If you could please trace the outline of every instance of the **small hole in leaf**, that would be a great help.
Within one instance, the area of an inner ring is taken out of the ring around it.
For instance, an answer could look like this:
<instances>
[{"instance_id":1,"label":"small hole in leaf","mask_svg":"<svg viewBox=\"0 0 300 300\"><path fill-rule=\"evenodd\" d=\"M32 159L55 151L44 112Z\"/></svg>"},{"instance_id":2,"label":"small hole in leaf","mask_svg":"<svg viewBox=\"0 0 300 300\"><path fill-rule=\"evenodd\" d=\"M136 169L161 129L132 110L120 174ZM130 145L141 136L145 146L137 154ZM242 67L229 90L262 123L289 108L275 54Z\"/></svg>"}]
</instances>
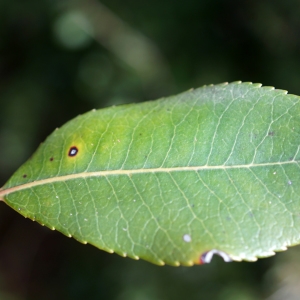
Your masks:
<instances>
[{"instance_id":1,"label":"small hole in leaf","mask_svg":"<svg viewBox=\"0 0 300 300\"><path fill-rule=\"evenodd\" d=\"M55 159L52 157L51 156L50 161L53 161Z\"/></svg>"},{"instance_id":2,"label":"small hole in leaf","mask_svg":"<svg viewBox=\"0 0 300 300\"><path fill-rule=\"evenodd\" d=\"M214 249L212 250L211 250L202 254L200 258L200 264L203 264L210 263L212 259L215 254L223 258L224 262L231 262L232 260L230 256L226 253L225 252Z\"/></svg>"},{"instance_id":3,"label":"small hole in leaf","mask_svg":"<svg viewBox=\"0 0 300 300\"><path fill-rule=\"evenodd\" d=\"M76 156L78 152L78 148L74 146L72 146L69 150L68 156L72 157Z\"/></svg>"},{"instance_id":4,"label":"small hole in leaf","mask_svg":"<svg viewBox=\"0 0 300 300\"><path fill-rule=\"evenodd\" d=\"M24 173L23 178L26 178L28 176L25 174Z\"/></svg>"}]
</instances>

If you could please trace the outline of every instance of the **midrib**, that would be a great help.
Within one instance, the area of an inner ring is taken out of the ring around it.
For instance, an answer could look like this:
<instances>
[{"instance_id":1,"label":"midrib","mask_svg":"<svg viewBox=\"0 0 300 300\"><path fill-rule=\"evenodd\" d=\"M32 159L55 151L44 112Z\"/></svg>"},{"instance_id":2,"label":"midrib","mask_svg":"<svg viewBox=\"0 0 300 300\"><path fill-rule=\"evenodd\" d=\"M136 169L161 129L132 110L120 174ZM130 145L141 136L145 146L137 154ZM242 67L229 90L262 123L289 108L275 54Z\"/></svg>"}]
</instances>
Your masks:
<instances>
[{"instance_id":1,"label":"midrib","mask_svg":"<svg viewBox=\"0 0 300 300\"><path fill-rule=\"evenodd\" d=\"M271 166L279 166L298 163L297 161L288 161L284 162L277 162L254 164L235 165L229 166L224 165L218 166L194 166L182 167L160 168L141 169L123 170L112 170L92 172L85 172L67 175L60 176L44 179L38 180L6 189L0 189L0 200L4 200L4 196L11 193L41 185L64 181L81 178L96 177L106 176L121 175L126 175L128 176L136 174L155 173L169 173L174 172L210 170L219 170L242 169L246 169L258 167Z\"/></svg>"}]
</instances>

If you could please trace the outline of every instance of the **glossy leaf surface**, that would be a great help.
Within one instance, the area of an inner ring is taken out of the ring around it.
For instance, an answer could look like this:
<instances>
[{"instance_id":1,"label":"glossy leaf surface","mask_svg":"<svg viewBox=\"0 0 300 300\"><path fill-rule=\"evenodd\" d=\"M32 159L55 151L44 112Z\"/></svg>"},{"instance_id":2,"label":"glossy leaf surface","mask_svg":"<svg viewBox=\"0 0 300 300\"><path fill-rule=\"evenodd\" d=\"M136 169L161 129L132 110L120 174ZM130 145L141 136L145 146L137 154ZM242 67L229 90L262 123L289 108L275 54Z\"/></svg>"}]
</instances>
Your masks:
<instances>
[{"instance_id":1,"label":"glossy leaf surface","mask_svg":"<svg viewBox=\"0 0 300 300\"><path fill-rule=\"evenodd\" d=\"M226 259L254 261L258 257L265 257L300 242L300 170L299 166L300 116L300 98L272 88L250 83L233 83L213 86L207 86L170 97L138 104L117 106L87 113L72 120L51 134L30 159L17 171L0 191L0 198L21 214L59 231L84 243L90 243L104 250L137 259L141 258L157 264L190 265L208 261L204 253L220 253Z\"/></svg>"}]
</instances>

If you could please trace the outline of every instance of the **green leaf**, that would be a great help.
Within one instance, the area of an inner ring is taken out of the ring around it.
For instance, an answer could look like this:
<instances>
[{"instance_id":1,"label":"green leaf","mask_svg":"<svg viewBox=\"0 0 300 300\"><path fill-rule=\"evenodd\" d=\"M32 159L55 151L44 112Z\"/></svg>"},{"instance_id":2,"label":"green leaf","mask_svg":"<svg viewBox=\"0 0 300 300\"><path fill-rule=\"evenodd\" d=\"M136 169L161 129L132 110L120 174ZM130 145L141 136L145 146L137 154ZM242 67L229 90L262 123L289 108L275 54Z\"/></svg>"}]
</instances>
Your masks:
<instances>
[{"instance_id":1,"label":"green leaf","mask_svg":"<svg viewBox=\"0 0 300 300\"><path fill-rule=\"evenodd\" d=\"M254 261L258 257L266 257L300 242L300 183L299 152L300 130L300 98L270 87L247 83L234 83L203 87L174 96L144 103L113 107L87 113L74 119L52 133L31 158L13 175L0 192L0 198L21 214L59 231L84 243L89 243L104 250L137 259L142 258L156 264L187 265L208 262L214 253L221 255L225 259Z\"/></svg>"}]
</instances>

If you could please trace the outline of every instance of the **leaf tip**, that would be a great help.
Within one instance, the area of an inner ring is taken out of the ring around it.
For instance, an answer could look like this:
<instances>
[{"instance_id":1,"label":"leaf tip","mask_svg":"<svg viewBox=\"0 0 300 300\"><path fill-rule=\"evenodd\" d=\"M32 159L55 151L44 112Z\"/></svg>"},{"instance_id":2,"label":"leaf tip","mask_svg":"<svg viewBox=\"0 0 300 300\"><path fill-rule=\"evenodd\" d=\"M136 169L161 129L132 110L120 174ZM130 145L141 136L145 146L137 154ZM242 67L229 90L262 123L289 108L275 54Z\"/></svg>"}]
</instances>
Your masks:
<instances>
[{"instance_id":1,"label":"leaf tip","mask_svg":"<svg viewBox=\"0 0 300 300\"><path fill-rule=\"evenodd\" d=\"M284 95L288 94L288 91L287 90L279 89L276 88L272 86L263 86L263 88L271 91L276 91L276 92Z\"/></svg>"},{"instance_id":2,"label":"leaf tip","mask_svg":"<svg viewBox=\"0 0 300 300\"><path fill-rule=\"evenodd\" d=\"M161 260L160 259L157 263L158 265L163 266L165 265L165 262Z\"/></svg>"},{"instance_id":3,"label":"leaf tip","mask_svg":"<svg viewBox=\"0 0 300 300\"><path fill-rule=\"evenodd\" d=\"M230 84L229 83L229 82L224 82L219 85L225 86Z\"/></svg>"},{"instance_id":4,"label":"leaf tip","mask_svg":"<svg viewBox=\"0 0 300 300\"><path fill-rule=\"evenodd\" d=\"M191 266L195 265L195 262L191 260L187 261L185 263L186 266Z\"/></svg>"},{"instance_id":5,"label":"leaf tip","mask_svg":"<svg viewBox=\"0 0 300 300\"><path fill-rule=\"evenodd\" d=\"M275 89L276 91L284 95L288 94L288 91L286 90L279 89Z\"/></svg>"}]
</instances>

